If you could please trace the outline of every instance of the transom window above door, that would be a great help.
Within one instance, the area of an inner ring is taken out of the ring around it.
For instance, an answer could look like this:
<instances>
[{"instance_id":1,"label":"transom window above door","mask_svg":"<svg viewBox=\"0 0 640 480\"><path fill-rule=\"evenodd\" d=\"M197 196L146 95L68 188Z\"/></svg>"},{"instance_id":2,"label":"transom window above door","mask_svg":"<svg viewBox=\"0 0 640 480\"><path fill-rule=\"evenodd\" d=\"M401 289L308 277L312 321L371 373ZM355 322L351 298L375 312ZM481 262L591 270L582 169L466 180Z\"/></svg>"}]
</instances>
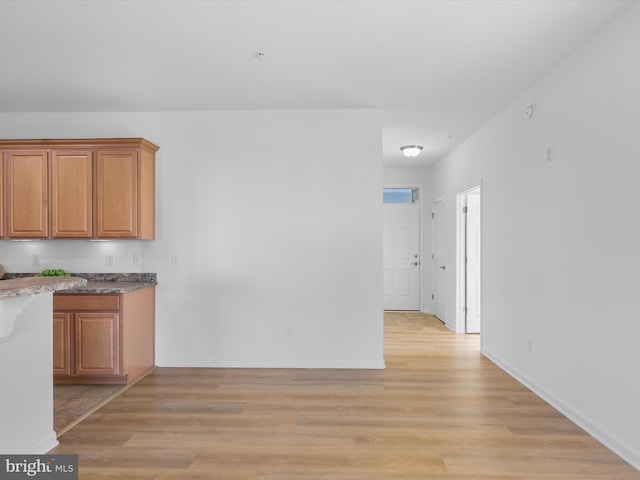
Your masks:
<instances>
[{"instance_id":1,"label":"transom window above door","mask_svg":"<svg viewBox=\"0 0 640 480\"><path fill-rule=\"evenodd\" d=\"M410 188L383 188L383 203L388 204L393 203L397 203L414 204L418 202L419 196L419 190Z\"/></svg>"}]
</instances>

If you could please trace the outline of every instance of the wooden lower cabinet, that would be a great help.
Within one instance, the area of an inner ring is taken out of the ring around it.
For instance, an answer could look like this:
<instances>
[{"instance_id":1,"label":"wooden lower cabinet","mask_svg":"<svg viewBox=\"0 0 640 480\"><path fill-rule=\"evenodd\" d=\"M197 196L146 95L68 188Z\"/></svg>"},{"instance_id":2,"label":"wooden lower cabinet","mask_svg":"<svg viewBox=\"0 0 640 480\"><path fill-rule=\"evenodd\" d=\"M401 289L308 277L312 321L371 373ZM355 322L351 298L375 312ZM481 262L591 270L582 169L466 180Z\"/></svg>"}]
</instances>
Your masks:
<instances>
[{"instance_id":1,"label":"wooden lower cabinet","mask_svg":"<svg viewBox=\"0 0 640 480\"><path fill-rule=\"evenodd\" d=\"M54 375L71 375L71 325L72 313L54 312L53 317L53 369Z\"/></svg>"},{"instance_id":2,"label":"wooden lower cabinet","mask_svg":"<svg viewBox=\"0 0 640 480\"><path fill-rule=\"evenodd\" d=\"M74 331L75 337L74 345L75 353L75 374L79 376L88 376L103 375L116 376L120 374L119 347L119 314L107 312L102 313L94 312L75 313Z\"/></svg>"},{"instance_id":3,"label":"wooden lower cabinet","mask_svg":"<svg viewBox=\"0 0 640 480\"><path fill-rule=\"evenodd\" d=\"M155 289L152 287L119 294L54 294L53 335L53 361L54 384L125 384L133 382L154 368L155 362Z\"/></svg>"}]
</instances>

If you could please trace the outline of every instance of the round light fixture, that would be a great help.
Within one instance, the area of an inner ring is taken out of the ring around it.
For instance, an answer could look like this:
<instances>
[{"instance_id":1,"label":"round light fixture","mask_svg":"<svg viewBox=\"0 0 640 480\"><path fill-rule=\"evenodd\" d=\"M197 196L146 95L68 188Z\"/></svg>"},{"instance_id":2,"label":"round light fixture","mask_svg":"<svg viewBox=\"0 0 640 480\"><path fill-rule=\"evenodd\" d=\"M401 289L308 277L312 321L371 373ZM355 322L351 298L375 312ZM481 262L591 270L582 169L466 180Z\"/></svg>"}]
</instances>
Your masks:
<instances>
[{"instance_id":1,"label":"round light fixture","mask_svg":"<svg viewBox=\"0 0 640 480\"><path fill-rule=\"evenodd\" d=\"M405 157L409 157L409 158L418 156L424 147L420 145L406 145L401 147L400 148L400 149Z\"/></svg>"}]
</instances>

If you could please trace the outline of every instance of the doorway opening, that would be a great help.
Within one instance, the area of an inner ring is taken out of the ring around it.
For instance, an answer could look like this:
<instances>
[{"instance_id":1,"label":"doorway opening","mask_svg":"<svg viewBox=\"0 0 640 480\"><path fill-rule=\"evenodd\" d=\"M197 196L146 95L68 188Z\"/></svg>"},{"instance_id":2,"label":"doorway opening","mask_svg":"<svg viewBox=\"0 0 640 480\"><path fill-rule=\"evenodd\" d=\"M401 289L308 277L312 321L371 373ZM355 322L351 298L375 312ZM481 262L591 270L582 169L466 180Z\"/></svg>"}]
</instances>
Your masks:
<instances>
[{"instance_id":1,"label":"doorway opening","mask_svg":"<svg viewBox=\"0 0 640 480\"><path fill-rule=\"evenodd\" d=\"M458 228L457 245L458 268L457 275L457 296L456 333L481 334L482 314L482 308L481 281L482 277L481 220L481 185L470 189L457 195L457 224Z\"/></svg>"},{"instance_id":2,"label":"doorway opening","mask_svg":"<svg viewBox=\"0 0 640 480\"><path fill-rule=\"evenodd\" d=\"M401 186L386 186L383 190L383 282L384 294L383 307L385 311L422 311L422 250L421 193L422 187L418 185L403 185Z\"/></svg>"}]
</instances>

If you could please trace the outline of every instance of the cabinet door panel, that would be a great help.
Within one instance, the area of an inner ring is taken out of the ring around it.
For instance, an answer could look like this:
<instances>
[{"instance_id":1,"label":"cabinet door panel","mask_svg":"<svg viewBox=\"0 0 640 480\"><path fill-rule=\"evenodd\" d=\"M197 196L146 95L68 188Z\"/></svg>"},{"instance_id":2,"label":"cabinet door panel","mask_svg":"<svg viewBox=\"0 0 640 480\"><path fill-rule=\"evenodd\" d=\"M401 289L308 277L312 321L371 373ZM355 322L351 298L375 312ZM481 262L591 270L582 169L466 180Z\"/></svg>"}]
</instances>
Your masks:
<instances>
[{"instance_id":1,"label":"cabinet door panel","mask_svg":"<svg viewBox=\"0 0 640 480\"><path fill-rule=\"evenodd\" d=\"M22 151L6 151L4 157L7 193L6 197L7 205L7 236L17 238L43 238L48 236L48 150L24 150Z\"/></svg>"},{"instance_id":2,"label":"cabinet door panel","mask_svg":"<svg viewBox=\"0 0 640 480\"><path fill-rule=\"evenodd\" d=\"M53 373L57 375L71 375L71 313L53 313Z\"/></svg>"},{"instance_id":3,"label":"cabinet door panel","mask_svg":"<svg viewBox=\"0 0 640 480\"><path fill-rule=\"evenodd\" d=\"M54 295L53 302L53 306L54 310L87 311L120 310L120 294L94 294L96 295L80 294L76 295L72 294L67 294L63 291Z\"/></svg>"},{"instance_id":4,"label":"cabinet door panel","mask_svg":"<svg viewBox=\"0 0 640 480\"><path fill-rule=\"evenodd\" d=\"M75 314L75 375L119 375L120 356L119 339L119 313L98 313L89 312Z\"/></svg>"},{"instance_id":5,"label":"cabinet door panel","mask_svg":"<svg viewBox=\"0 0 640 480\"><path fill-rule=\"evenodd\" d=\"M93 164L92 151L52 151L52 158L52 237L63 238L88 238L92 237L93 201Z\"/></svg>"},{"instance_id":6,"label":"cabinet door panel","mask_svg":"<svg viewBox=\"0 0 640 480\"><path fill-rule=\"evenodd\" d=\"M97 238L135 238L138 234L138 153L134 150L124 150L120 151L97 151L97 176L96 183L97 205Z\"/></svg>"}]
</instances>

